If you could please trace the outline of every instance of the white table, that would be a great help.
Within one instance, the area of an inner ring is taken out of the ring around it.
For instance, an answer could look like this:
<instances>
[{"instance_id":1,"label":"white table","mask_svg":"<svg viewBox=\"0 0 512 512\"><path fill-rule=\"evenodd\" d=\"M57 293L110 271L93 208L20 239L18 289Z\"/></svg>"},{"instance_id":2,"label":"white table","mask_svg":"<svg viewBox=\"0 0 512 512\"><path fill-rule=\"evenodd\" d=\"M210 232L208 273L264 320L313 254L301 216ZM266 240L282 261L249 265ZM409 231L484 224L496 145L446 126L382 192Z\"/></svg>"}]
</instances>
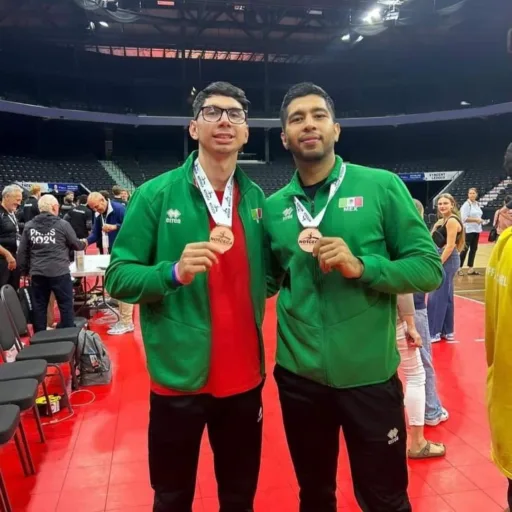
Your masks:
<instances>
[{"instance_id":1,"label":"white table","mask_svg":"<svg viewBox=\"0 0 512 512\"><path fill-rule=\"evenodd\" d=\"M76 266L76 262L71 263L70 268L71 275L76 278L85 277L104 277L106 268L107 268L110 262L110 255L84 255L84 270L77 270Z\"/></svg>"},{"instance_id":2,"label":"white table","mask_svg":"<svg viewBox=\"0 0 512 512\"><path fill-rule=\"evenodd\" d=\"M104 279L105 273L110 261L110 255L84 255L84 269L79 271L76 267L76 262L71 263L70 268L71 275L75 278L84 278L82 282L82 286L85 297L84 305L87 304L87 295L96 289L101 290L102 301L106 308L113 312L119 321L120 317L117 311L110 306L107 301L105 296ZM92 277L96 278L96 282L94 286L88 290L87 287L87 278ZM98 288L98 281L101 280L101 286Z\"/></svg>"}]
</instances>

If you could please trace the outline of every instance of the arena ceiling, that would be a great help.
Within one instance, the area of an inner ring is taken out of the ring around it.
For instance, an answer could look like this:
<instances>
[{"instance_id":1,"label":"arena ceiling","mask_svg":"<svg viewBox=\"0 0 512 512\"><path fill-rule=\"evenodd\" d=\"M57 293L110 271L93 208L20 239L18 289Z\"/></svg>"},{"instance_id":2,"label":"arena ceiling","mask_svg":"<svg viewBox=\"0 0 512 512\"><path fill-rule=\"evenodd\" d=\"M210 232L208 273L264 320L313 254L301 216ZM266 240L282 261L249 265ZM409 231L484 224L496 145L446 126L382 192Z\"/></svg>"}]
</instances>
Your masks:
<instances>
[{"instance_id":1,"label":"arena ceiling","mask_svg":"<svg viewBox=\"0 0 512 512\"><path fill-rule=\"evenodd\" d=\"M510 0L316 0L240 0L236 1L212 0L0 0L0 41L34 44L42 42L77 45L88 50L128 57L179 58L256 61L262 61L268 56L269 62L307 62L332 56L357 46L382 50L418 44L436 44L448 42L455 44L473 44L484 43L506 29L506 11L510 9Z\"/></svg>"}]
</instances>

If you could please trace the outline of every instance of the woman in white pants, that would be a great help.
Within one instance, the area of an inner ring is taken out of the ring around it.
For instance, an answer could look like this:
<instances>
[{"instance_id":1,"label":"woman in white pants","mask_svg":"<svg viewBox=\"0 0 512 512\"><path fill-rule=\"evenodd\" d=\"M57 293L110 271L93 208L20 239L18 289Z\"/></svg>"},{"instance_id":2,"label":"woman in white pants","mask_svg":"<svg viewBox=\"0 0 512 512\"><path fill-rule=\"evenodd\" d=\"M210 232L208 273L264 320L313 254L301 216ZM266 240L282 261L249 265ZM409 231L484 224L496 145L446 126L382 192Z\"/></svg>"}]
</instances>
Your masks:
<instances>
[{"instance_id":1,"label":"woman in white pants","mask_svg":"<svg viewBox=\"0 0 512 512\"><path fill-rule=\"evenodd\" d=\"M401 357L400 368L406 380L405 405L409 421L411 442L408 454L409 458L418 459L441 457L445 455L446 451L444 444L428 441L424 435L426 394L425 389L426 376L419 349L422 344L422 339L416 329L414 319L415 308L412 294L398 295L397 314L397 344Z\"/></svg>"}]
</instances>

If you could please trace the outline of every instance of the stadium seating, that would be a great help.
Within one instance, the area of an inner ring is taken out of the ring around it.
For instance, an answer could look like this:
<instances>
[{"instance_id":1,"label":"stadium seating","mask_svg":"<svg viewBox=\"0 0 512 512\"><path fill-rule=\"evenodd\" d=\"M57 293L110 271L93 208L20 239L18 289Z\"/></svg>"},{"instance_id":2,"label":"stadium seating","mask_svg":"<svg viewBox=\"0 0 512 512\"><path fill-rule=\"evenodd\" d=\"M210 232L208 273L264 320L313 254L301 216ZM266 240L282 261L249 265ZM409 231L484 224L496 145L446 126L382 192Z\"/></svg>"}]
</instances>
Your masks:
<instances>
[{"instance_id":1,"label":"stadium seating","mask_svg":"<svg viewBox=\"0 0 512 512\"><path fill-rule=\"evenodd\" d=\"M135 185L139 186L143 183L167 171L176 167L180 164L178 157L174 154L162 153L154 153L141 155L138 160L130 157L115 157L115 162Z\"/></svg>"},{"instance_id":2,"label":"stadium seating","mask_svg":"<svg viewBox=\"0 0 512 512\"><path fill-rule=\"evenodd\" d=\"M92 159L72 160L44 160L21 156L0 156L0 187L16 181L34 182L67 183L83 184L92 191L106 189L111 191L114 182L97 160Z\"/></svg>"}]
</instances>

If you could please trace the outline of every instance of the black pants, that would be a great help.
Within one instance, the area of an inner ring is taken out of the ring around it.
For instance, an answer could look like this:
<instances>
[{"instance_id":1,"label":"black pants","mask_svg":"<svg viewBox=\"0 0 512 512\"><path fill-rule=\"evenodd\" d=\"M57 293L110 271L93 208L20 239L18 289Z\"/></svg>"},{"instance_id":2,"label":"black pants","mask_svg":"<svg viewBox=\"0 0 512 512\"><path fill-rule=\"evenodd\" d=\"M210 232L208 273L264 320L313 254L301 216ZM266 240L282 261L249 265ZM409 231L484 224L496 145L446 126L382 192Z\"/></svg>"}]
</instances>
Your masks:
<instances>
[{"instance_id":1,"label":"black pants","mask_svg":"<svg viewBox=\"0 0 512 512\"><path fill-rule=\"evenodd\" d=\"M469 268L473 268L475 259L476 253L478 249L479 238L480 234L478 233L466 233L465 238L466 236L466 245L465 249L461 252L460 256L461 264L461 268L463 267L466 257L469 251L468 266Z\"/></svg>"},{"instance_id":2,"label":"black pants","mask_svg":"<svg viewBox=\"0 0 512 512\"><path fill-rule=\"evenodd\" d=\"M512 512L512 480L509 479L508 481L509 485L508 490L508 506L510 511Z\"/></svg>"},{"instance_id":3,"label":"black pants","mask_svg":"<svg viewBox=\"0 0 512 512\"><path fill-rule=\"evenodd\" d=\"M73 296L73 285L70 274L56 277L32 276L33 306L33 322L34 332L46 330L47 326L47 311L51 293L53 290L60 313L60 320L59 327L63 328L74 327Z\"/></svg>"},{"instance_id":4,"label":"black pants","mask_svg":"<svg viewBox=\"0 0 512 512\"><path fill-rule=\"evenodd\" d=\"M261 386L249 392L225 398L216 398L206 394L173 397L151 394L150 401L149 446L149 460L151 484L155 492L153 512L192 512L201 439L206 425L214 457L214 468L217 481L220 512L252 512L260 468L262 433L262 413Z\"/></svg>"},{"instance_id":5,"label":"black pants","mask_svg":"<svg viewBox=\"0 0 512 512\"><path fill-rule=\"evenodd\" d=\"M383 384L340 390L321 385L291 373L277 365L274 373L278 386L287 440L300 488L300 512L337 512L336 482L339 447L340 427L342 428L349 456L355 495L359 505L364 512L408 512L412 510L407 494L408 478L406 452L406 428L402 385L397 375Z\"/></svg>"},{"instance_id":6,"label":"black pants","mask_svg":"<svg viewBox=\"0 0 512 512\"><path fill-rule=\"evenodd\" d=\"M9 270L7 262L5 258L0 257L0 288L5 285L10 284L16 291L19 289L20 281L20 274L19 269L12 270L14 271Z\"/></svg>"}]
</instances>

